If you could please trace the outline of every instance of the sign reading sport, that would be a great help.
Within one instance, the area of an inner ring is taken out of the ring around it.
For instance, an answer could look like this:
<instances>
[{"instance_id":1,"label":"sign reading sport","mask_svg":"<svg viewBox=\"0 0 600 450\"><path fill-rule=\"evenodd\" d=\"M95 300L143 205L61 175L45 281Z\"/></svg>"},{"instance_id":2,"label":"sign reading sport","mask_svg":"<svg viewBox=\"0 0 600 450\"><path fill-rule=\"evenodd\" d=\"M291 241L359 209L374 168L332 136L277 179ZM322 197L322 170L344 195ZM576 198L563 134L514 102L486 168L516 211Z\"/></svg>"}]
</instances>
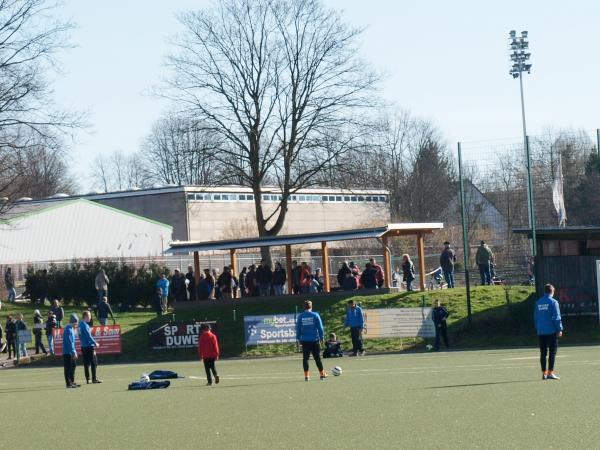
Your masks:
<instances>
[{"instance_id":1,"label":"sign reading sport","mask_svg":"<svg viewBox=\"0 0 600 450\"><path fill-rule=\"evenodd\" d=\"M427 307L425 308L401 308L379 309L365 310L365 330L363 334L363 338L386 338L409 337L435 337L435 327L431 317L433 308Z\"/></svg>"},{"instance_id":2,"label":"sign reading sport","mask_svg":"<svg viewBox=\"0 0 600 450\"><path fill-rule=\"evenodd\" d=\"M245 341L247 345L278 344L285 343L294 343L296 340L296 333L295 328L296 318L295 314L273 314L275 315L255 316L244 316Z\"/></svg>"},{"instance_id":3,"label":"sign reading sport","mask_svg":"<svg viewBox=\"0 0 600 450\"><path fill-rule=\"evenodd\" d=\"M209 324L214 332L217 333L216 321L208 321L204 322L171 322L161 325L148 328L149 340L149 347L153 350L168 350L194 348L198 348L198 341L201 331L201 325L204 323Z\"/></svg>"}]
</instances>

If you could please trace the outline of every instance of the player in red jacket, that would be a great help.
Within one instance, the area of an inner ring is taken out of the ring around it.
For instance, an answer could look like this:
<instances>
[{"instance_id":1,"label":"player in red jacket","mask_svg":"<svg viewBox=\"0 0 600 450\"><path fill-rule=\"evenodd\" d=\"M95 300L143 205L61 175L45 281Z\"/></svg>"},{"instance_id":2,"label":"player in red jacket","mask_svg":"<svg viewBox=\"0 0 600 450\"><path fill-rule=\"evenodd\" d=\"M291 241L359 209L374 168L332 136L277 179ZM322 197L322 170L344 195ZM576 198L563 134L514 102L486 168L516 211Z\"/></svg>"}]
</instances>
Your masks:
<instances>
[{"instance_id":1,"label":"player in red jacket","mask_svg":"<svg viewBox=\"0 0 600 450\"><path fill-rule=\"evenodd\" d=\"M215 362L219 357L220 354L218 341L216 335L212 332L209 324L201 324L201 335L199 339L198 352L199 358L203 361L206 373L208 386L212 385L212 376L214 376L215 383L219 385L219 377L216 370Z\"/></svg>"}]
</instances>

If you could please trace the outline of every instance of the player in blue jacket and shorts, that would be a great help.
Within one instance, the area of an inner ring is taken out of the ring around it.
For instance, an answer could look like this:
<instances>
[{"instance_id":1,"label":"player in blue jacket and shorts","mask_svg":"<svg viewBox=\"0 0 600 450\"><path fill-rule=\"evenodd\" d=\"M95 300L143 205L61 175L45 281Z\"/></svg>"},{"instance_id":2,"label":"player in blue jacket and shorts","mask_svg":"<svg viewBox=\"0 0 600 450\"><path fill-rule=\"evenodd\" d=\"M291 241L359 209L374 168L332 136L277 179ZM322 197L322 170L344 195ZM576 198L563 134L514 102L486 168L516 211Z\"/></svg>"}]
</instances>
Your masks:
<instances>
[{"instance_id":1,"label":"player in blue jacket and shorts","mask_svg":"<svg viewBox=\"0 0 600 450\"><path fill-rule=\"evenodd\" d=\"M320 315L312 311L312 301L304 301L304 312L298 315L296 325L296 336L302 347L303 355L303 365L305 381L310 381L310 376L308 360L312 354L320 374L320 379L325 380L328 374L324 371L320 353L321 349L320 342L324 340L324 331L322 321Z\"/></svg>"},{"instance_id":2,"label":"player in blue jacket and shorts","mask_svg":"<svg viewBox=\"0 0 600 450\"><path fill-rule=\"evenodd\" d=\"M563 329L559 305L553 296L555 290L554 286L547 283L544 287L544 295L536 302L534 312L534 321L539 339L541 368L543 373L542 379L547 380L557 380L561 378L554 373L554 367L558 344L558 338L562 336ZM545 361L548 355L548 362Z\"/></svg>"}]
</instances>

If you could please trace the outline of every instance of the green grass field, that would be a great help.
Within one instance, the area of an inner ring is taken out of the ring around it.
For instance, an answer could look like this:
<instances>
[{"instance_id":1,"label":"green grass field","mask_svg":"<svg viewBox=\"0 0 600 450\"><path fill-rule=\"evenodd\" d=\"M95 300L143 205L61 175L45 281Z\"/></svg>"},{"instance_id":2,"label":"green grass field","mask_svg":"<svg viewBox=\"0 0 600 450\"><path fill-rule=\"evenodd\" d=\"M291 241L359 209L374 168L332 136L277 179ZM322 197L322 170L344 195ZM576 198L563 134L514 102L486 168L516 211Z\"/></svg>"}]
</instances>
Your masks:
<instances>
[{"instance_id":1,"label":"green grass field","mask_svg":"<svg viewBox=\"0 0 600 450\"><path fill-rule=\"evenodd\" d=\"M104 384L83 386L75 390L64 389L61 368L27 368L4 370L0 378L4 423L2 448L334 448L598 448L600 429L597 424L600 347L569 347L560 349L556 367L562 377L560 381L541 381L536 349L494 350L401 354L325 360L328 369L338 364L345 370L341 377L304 383L300 357L261 359L225 360L218 363L221 379L219 386L206 387L200 363L187 362L152 364L106 365L98 369ZM173 381L170 389L153 391L127 391L128 382L155 368L173 369L188 378ZM76 376L80 382L83 378L83 368L78 366Z\"/></svg>"}]
</instances>

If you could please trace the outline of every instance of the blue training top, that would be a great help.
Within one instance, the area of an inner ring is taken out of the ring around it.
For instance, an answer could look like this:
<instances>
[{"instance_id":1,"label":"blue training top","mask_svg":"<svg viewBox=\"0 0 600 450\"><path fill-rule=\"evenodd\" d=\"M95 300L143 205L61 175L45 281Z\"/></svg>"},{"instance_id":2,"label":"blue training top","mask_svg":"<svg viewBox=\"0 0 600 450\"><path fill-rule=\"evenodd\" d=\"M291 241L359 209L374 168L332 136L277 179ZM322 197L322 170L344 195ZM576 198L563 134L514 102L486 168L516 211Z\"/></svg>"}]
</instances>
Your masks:
<instances>
[{"instance_id":1,"label":"blue training top","mask_svg":"<svg viewBox=\"0 0 600 450\"><path fill-rule=\"evenodd\" d=\"M298 315L296 323L296 338L301 342L317 342L324 339L324 331L322 321L320 316L318 313L310 311L305 311Z\"/></svg>"},{"instance_id":2,"label":"blue training top","mask_svg":"<svg viewBox=\"0 0 600 450\"><path fill-rule=\"evenodd\" d=\"M63 340L62 355L76 355L75 340L75 332L73 326L69 323L64 330L63 336Z\"/></svg>"},{"instance_id":3,"label":"blue training top","mask_svg":"<svg viewBox=\"0 0 600 450\"><path fill-rule=\"evenodd\" d=\"M97 345L97 343L92 336L91 333L89 324L82 319L79 324L79 336L82 348L86 348L93 347Z\"/></svg>"},{"instance_id":4,"label":"blue training top","mask_svg":"<svg viewBox=\"0 0 600 450\"><path fill-rule=\"evenodd\" d=\"M536 302L534 310L534 321L538 336L539 335L549 335L557 333L563 330L559 305L557 301L549 295L547 293Z\"/></svg>"},{"instance_id":5,"label":"blue training top","mask_svg":"<svg viewBox=\"0 0 600 450\"><path fill-rule=\"evenodd\" d=\"M356 305L355 307L351 307L347 309L345 324L345 326L353 328L364 328L364 315L362 310L360 306Z\"/></svg>"}]
</instances>

